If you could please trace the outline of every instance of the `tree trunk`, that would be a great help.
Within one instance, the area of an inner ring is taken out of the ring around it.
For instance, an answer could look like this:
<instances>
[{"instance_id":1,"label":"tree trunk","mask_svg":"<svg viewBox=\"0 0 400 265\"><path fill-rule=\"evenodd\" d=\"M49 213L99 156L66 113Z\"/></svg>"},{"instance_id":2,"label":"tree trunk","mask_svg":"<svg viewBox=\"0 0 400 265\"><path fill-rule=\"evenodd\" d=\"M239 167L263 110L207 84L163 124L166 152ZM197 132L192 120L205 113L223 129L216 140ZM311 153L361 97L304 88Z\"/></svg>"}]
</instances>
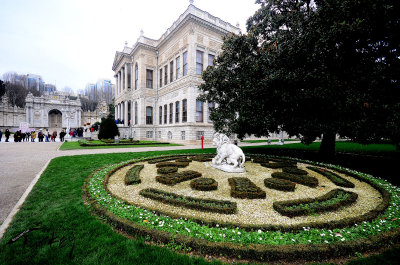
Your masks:
<instances>
[{"instance_id":1,"label":"tree trunk","mask_svg":"<svg viewBox=\"0 0 400 265\"><path fill-rule=\"evenodd\" d=\"M324 158L329 159L333 158L335 154L335 146L336 134L332 132L328 132L323 134L322 142L321 143L319 152L320 156Z\"/></svg>"}]
</instances>

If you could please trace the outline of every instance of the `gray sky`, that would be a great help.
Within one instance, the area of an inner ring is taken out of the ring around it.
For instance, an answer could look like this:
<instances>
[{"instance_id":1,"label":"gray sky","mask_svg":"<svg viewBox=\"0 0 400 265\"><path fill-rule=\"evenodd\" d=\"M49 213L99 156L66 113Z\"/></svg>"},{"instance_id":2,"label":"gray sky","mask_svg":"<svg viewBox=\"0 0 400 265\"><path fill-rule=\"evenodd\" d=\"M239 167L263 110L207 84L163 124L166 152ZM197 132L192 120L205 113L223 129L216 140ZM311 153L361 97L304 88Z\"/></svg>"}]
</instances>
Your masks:
<instances>
[{"instance_id":1,"label":"gray sky","mask_svg":"<svg viewBox=\"0 0 400 265\"><path fill-rule=\"evenodd\" d=\"M110 79L115 82L111 68L116 50L122 51L125 40L130 47L135 43L140 34L141 28L148 38L158 39L186 9L189 4L189 0L107 0L0 0L0 7L1 12L0 21L0 76L9 71L14 71L20 74L28 73L41 75L46 83L56 84L59 91L67 85L75 90L84 88L87 83L96 81L100 78ZM195 6L234 25L238 22L245 33L245 21L260 7L254 4L255 0L194 0Z\"/></svg>"}]
</instances>

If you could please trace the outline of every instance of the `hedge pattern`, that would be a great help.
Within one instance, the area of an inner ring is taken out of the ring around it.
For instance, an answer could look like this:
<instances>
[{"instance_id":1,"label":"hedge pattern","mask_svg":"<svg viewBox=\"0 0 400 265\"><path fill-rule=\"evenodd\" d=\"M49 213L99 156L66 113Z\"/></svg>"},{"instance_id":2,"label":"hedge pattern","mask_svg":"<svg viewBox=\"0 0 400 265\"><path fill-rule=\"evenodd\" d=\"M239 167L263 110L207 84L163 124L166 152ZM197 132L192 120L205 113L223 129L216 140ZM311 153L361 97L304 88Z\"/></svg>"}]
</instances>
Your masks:
<instances>
[{"instance_id":1,"label":"hedge pattern","mask_svg":"<svg viewBox=\"0 0 400 265\"><path fill-rule=\"evenodd\" d=\"M349 188L353 188L355 187L354 183L351 182L346 179L345 179L337 174L334 173L334 172L323 169L317 167L313 167L309 166L308 169L318 173L324 176L334 183L336 185L342 187Z\"/></svg>"},{"instance_id":2,"label":"hedge pattern","mask_svg":"<svg viewBox=\"0 0 400 265\"><path fill-rule=\"evenodd\" d=\"M358 196L356 193L339 189L334 189L326 194L316 198L308 198L296 200L280 201L273 203L273 208L282 215L290 217L303 216L312 214L317 213L322 213L339 209L340 207L347 206L353 203L357 200Z\"/></svg>"},{"instance_id":3,"label":"hedge pattern","mask_svg":"<svg viewBox=\"0 0 400 265\"><path fill-rule=\"evenodd\" d=\"M228 182L231 188L231 196L235 198L244 199L265 199L267 194L247 178L243 177L234 177L228 179Z\"/></svg>"},{"instance_id":4,"label":"hedge pattern","mask_svg":"<svg viewBox=\"0 0 400 265\"><path fill-rule=\"evenodd\" d=\"M313 188L317 187L318 185L318 179L314 177L310 176L302 175L296 175L283 172L275 172L271 174L272 178L284 179L303 185Z\"/></svg>"},{"instance_id":5,"label":"hedge pattern","mask_svg":"<svg viewBox=\"0 0 400 265\"><path fill-rule=\"evenodd\" d=\"M164 167L161 167L157 169L157 173L161 174L165 174L176 173L178 171L178 167L172 166L168 166Z\"/></svg>"},{"instance_id":6,"label":"hedge pattern","mask_svg":"<svg viewBox=\"0 0 400 265\"><path fill-rule=\"evenodd\" d=\"M218 190L218 182L211 178L199 178L192 180L190 183L191 188L195 190L204 191Z\"/></svg>"},{"instance_id":7,"label":"hedge pattern","mask_svg":"<svg viewBox=\"0 0 400 265\"><path fill-rule=\"evenodd\" d=\"M283 169L282 167L282 172L283 172L296 175L308 175L308 172L304 170L300 169L296 167L284 167Z\"/></svg>"},{"instance_id":8,"label":"hedge pattern","mask_svg":"<svg viewBox=\"0 0 400 265\"><path fill-rule=\"evenodd\" d=\"M140 171L144 168L144 165L135 165L130 169L129 169L125 175L124 181L125 183L125 185L135 185L141 183L140 175Z\"/></svg>"},{"instance_id":9,"label":"hedge pattern","mask_svg":"<svg viewBox=\"0 0 400 265\"><path fill-rule=\"evenodd\" d=\"M189 164L189 162L160 162L156 164L157 169L158 168L165 167L173 167L184 168L188 166Z\"/></svg>"},{"instance_id":10,"label":"hedge pattern","mask_svg":"<svg viewBox=\"0 0 400 265\"><path fill-rule=\"evenodd\" d=\"M182 182L190 180L201 177L203 175L202 174L196 171L191 170L187 170L187 171L178 172L176 173L172 173L165 175L158 176L156 177L156 181L166 185L172 186Z\"/></svg>"},{"instance_id":11,"label":"hedge pattern","mask_svg":"<svg viewBox=\"0 0 400 265\"><path fill-rule=\"evenodd\" d=\"M266 178L264 181L265 186L268 188L269 188L281 191L286 191L293 192L295 189L296 184L291 181L285 179L271 178Z\"/></svg>"},{"instance_id":12,"label":"hedge pattern","mask_svg":"<svg viewBox=\"0 0 400 265\"><path fill-rule=\"evenodd\" d=\"M293 167L293 164L284 162L272 162L274 163L268 162L270 163L261 163L261 166L272 169L279 169L287 167Z\"/></svg>"},{"instance_id":13,"label":"hedge pattern","mask_svg":"<svg viewBox=\"0 0 400 265\"><path fill-rule=\"evenodd\" d=\"M192 158L193 161L202 162L207 162L212 161L212 160L214 157L214 155L197 155Z\"/></svg>"},{"instance_id":14,"label":"hedge pattern","mask_svg":"<svg viewBox=\"0 0 400 265\"><path fill-rule=\"evenodd\" d=\"M140 191L139 194L144 197L163 202L164 203L173 205L177 206L181 206L186 208L209 212L213 212L227 214L232 214L236 213L237 208L237 204L235 202L219 200L207 199L195 198L187 196L178 195L174 193L167 192L157 189L149 188Z\"/></svg>"},{"instance_id":15,"label":"hedge pattern","mask_svg":"<svg viewBox=\"0 0 400 265\"><path fill-rule=\"evenodd\" d=\"M113 146L132 145L151 145L158 144L156 145L170 144L167 142L127 142L121 141L118 143L111 142L109 143L103 142L105 143L93 143L93 140L78 140L78 144L81 146Z\"/></svg>"},{"instance_id":16,"label":"hedge pattern","mask_svg":"<svg viewBox=\"0 0 400 265\"><path fill-rule=\"evenodd\" d=\"M162 162L169 161L173 160L178 159L181 157L179 156L168 156L166 157L155 157L157 158L146 159L146 161L150 164L156 164Z\"/></svg>"}]
</instances>

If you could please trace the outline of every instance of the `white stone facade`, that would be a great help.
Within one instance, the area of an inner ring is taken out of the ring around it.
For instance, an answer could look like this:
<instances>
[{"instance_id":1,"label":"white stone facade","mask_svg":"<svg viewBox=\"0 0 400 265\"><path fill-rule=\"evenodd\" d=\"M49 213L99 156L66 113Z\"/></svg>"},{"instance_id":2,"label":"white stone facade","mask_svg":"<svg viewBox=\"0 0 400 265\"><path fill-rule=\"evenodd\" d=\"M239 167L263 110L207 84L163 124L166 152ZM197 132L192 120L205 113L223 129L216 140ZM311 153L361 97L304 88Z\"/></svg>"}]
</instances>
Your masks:
<instances>
[{"instance_id":1,"label":"white stone facade","mask_svg":"<svg viewBox=\"0 0 400 265\"><path fill-rule=\"evenodd\" d=\"M122 137L132 137L136 139L181 142L198 142L202 134L205 140L211 143L214 132L213 125L208 118L208 103L204 103L196 109L196 100L199 94L198 85L202 82L201 71L205 69L220 52L223 36L230 33L239 33L239 29L224 21L205 12L190 4L188 8L158 40L150 39L141 35L136 43L131 47L125 46L122 52L116 52L112 69L115 73L116 82L115 91L115 108L116 118L124 123L118 125ZM146 113L152 113L151 117L146 117ZM167 116L165 117L165 106L167 110ZM186 111L183 106L186 101Z\"/></svg>"}]
</instances>

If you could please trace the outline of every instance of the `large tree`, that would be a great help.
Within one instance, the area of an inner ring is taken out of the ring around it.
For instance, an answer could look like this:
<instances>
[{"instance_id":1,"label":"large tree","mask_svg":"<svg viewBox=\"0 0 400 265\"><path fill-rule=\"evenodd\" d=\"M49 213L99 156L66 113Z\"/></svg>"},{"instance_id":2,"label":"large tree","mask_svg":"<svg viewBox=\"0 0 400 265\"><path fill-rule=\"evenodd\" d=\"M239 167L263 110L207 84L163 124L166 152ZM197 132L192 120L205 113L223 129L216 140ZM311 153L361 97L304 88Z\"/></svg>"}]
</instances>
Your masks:
<instances>
[{"instance_id":1,"label":"large tree","mask_svg":"<svg viewBox=\"0 0 400 265\"><path fill-rule=\"evenodd\" d=\"M397 144L400 142L399 131L400 90L399 86L400 68L400 4L393 0L317 0L313 2L296 0L274 1L258 1L262 6L248 21L246 35L233 35L226 38L222 47L223 51L216 61L215 67L210 67L203 74L204 84L199 87L205 94L201 99L217 102L219 107L212 111L211 117L214 121L216 129L237 133L241 138L247 133L266 136L271 132L283 129L291 135L297 135L306 143L310 143L323 134L321 153L327 155L334 154L335 134L348 137L362 143L366 143L383 137L391 139Z\"/></svg>"}]
</instances>

